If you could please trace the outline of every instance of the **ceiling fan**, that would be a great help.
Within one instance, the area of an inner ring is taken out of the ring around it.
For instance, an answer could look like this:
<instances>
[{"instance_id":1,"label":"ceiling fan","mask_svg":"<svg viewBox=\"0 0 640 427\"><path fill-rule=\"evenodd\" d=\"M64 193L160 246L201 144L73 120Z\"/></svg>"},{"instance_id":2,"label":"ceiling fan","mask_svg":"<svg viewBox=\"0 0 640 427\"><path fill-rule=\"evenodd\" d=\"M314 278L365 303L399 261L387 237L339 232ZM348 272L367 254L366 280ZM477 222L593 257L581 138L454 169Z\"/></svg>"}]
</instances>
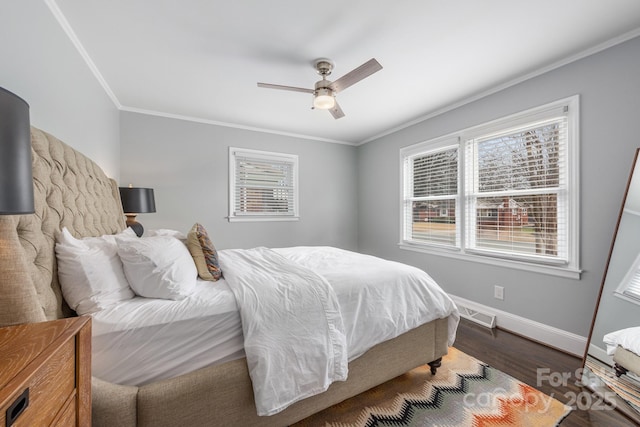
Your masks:
<instances>
[{"instance_id":1,"label":"ceiling fan","mask_svg":"<svg viewBox=\"0 0 640 427\"><path fill-rule=\"evenodd\" d=\"M335 95L340 92L378 71L383 67L373 58L336 80L332 82L326 79L331 73L335 65L331 60L324 58L314 60L314 67L322 79L315 83L315 89L311 89L280 85L257 82L258 87L285 90L309 93L314 95L312 108L324 109L329 110L335 119L343 117L344 113L335 99Z\"/></svg>"}]
</instances>

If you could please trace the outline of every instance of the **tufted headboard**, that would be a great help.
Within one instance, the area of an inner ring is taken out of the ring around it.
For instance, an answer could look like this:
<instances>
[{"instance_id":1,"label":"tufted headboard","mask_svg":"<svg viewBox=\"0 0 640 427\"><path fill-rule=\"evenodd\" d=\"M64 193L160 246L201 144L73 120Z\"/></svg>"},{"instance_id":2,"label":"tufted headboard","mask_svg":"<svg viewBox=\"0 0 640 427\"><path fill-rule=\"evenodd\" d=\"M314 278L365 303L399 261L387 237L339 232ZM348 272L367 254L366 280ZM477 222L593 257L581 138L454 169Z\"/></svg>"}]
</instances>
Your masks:
<instances>
[{"instance_id":1,"label":"tufted headboard","mask_svg":"<svg viewBox=\"0 0 640 427\"><path fill-rule=\"evenodd\" d=\"M48 320L74 315L64 301L58 280L55 253L55 240L62 227L67 227L74 236L81 237L116 233L125 229L125 221L116 182L105 175L97 164L51 135L32 127L31 132L35 213L30 215L12 216L0 216L0 261L3 265L0 281L0 326Z\"/></svg>"}]
</instances>

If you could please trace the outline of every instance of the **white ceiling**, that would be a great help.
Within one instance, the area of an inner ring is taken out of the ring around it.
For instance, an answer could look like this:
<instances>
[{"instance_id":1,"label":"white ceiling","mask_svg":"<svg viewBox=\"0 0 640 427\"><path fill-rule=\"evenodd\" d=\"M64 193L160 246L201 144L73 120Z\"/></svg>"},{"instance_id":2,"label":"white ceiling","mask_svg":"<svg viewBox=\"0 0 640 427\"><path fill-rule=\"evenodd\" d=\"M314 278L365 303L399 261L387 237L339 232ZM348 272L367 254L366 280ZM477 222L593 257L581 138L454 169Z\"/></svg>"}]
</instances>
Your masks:
<instances>
[{"instance_id":1,"label":"white ceiling","mask_svg":"<svg viewBox=\"0 0 640 427\"><path fill-rule=\"evenodd\" d=\"M328 0L311 2L300 0L45 0L85 57L119 108L213 123L309 137L322 140L358 144L499 88L640 34L640 1L636 0ZM256 82L262 82L311 88L319 78L313 67L314 59L327 56L337 64L329 80L334 80L373 57L382 64L383 69L337 95L346 117L336 120L326 111L311 109L311 94L258 88Z\"/></svg>"}]
</instances>

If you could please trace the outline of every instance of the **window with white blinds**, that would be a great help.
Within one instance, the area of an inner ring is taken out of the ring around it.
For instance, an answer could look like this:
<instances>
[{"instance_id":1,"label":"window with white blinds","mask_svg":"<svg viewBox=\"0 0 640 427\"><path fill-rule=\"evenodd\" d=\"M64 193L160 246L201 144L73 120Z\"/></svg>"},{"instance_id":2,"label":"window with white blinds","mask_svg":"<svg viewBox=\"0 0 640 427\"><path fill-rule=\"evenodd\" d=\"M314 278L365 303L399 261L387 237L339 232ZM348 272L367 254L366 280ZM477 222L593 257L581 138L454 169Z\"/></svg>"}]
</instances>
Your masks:
<instances>
[{"instance_id":1,"label":"window with white blinds","mask_svg":"<svg viewBox=\"0 0 640 427\"><path fill-rule=\"evenodd\" d=\"M633 264L629 270L626 274L620 285L616 291L616 293L620 294L625 297L629 298L635 302L635 303L640 304L640 254L635 260Z\"/></svg>"},{"instance_id":2,"label":"window with white blinds","mask_svg":"<svg viewBox=\"0 0 640 427\"><path fill-rule=\"evenodd\" d=\"M298 220L298 157L294 155L236 148L231 147L230 152L230 207L229 220Z\"/></svg>"},{"instance_id":3,"label":"window with white blinds","mask_svg":"<svg viewBox=\"0 0 640 427\"><path fill-rule=\"evenodd\" d=\"M568 236L566 232L568 224L568 180L566 175L567 117L563 111L558 111L558 116L512 129L505 132L466 139L466 179L465 183L467 207L466 223L467 249L494 254L530 258L562 263L568 263Z\"/></svg>"},{"instance_id":4,"label":"window with white blinds","mask_svg":"<svg viewBox=\"0 0 640 427\"><path fill-rule=\"evenodd\" d=\"M539 265L552 269L568 270L579 275L578 250L578 149L577 145L578 97L573 97L406 148L401 150L402 174L402 233L400 247L439 253L456 254L472 259L494 260Z\"/></svg>"},{"instance_id":5,"label":"window with white blinds","mask_svg":"<svg viewBox=\"0 0 640 427\"><path fill-rule=\"evenodd\" d=\"M424 153L420 152L413 155L407 155L404 160L405 175L408 179L405 186L404 209L404 239L417 243L425 243L450 247L460 247L460 237L457 226L458 200L458 145L451 147L445 147Z\"/></svg>"}]
</instances>

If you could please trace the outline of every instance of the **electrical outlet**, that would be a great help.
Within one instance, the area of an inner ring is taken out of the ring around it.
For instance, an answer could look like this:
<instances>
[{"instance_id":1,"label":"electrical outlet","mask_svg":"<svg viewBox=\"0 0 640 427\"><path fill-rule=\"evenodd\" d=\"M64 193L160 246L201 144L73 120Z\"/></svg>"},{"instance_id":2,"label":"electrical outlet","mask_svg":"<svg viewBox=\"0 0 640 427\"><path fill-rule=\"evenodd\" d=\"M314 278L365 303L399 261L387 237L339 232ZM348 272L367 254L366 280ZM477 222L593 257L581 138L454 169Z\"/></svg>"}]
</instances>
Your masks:
<instances>
[{"instance_id":1,"label":"electrical outlet","mask_svg":"<svg viewBox=\"0 0 640 427\"><path fill-rule=\"evenodd\" d=\"M501 300L504 300L504 287L495 285L494 288L494 298Z\"/></svg>"}]
</instances>

